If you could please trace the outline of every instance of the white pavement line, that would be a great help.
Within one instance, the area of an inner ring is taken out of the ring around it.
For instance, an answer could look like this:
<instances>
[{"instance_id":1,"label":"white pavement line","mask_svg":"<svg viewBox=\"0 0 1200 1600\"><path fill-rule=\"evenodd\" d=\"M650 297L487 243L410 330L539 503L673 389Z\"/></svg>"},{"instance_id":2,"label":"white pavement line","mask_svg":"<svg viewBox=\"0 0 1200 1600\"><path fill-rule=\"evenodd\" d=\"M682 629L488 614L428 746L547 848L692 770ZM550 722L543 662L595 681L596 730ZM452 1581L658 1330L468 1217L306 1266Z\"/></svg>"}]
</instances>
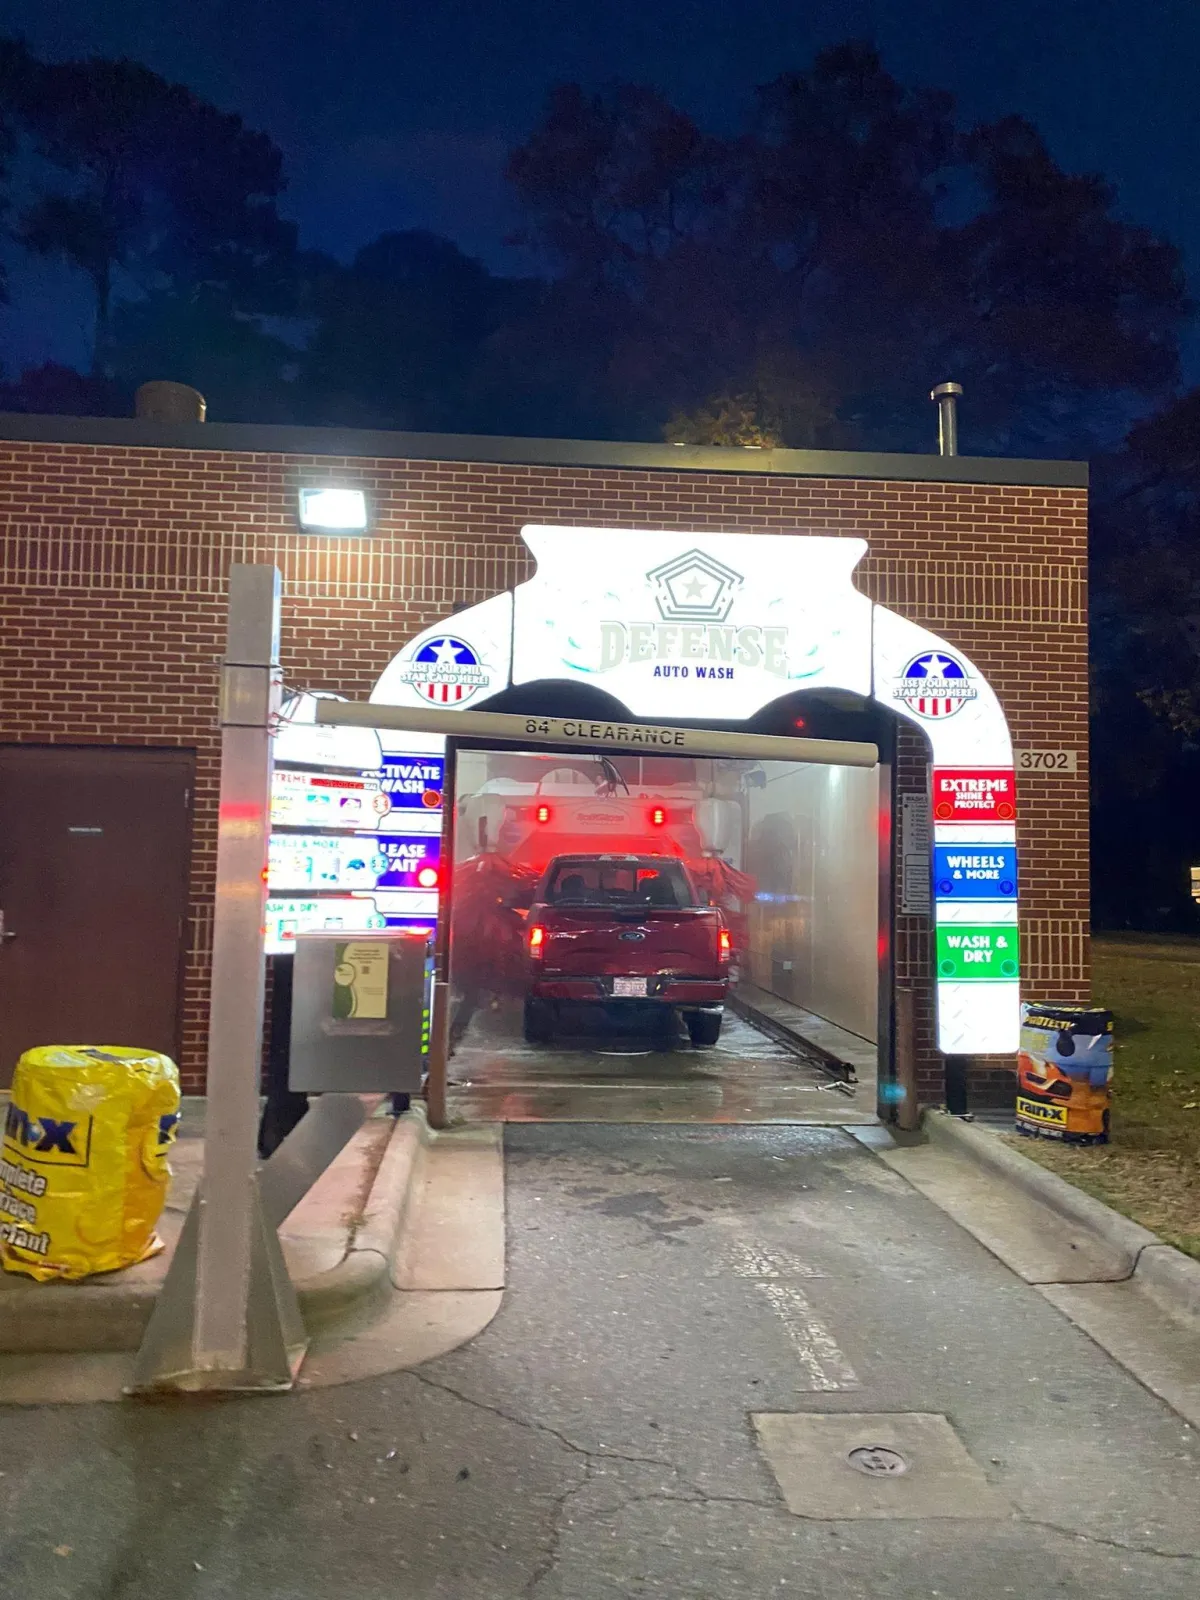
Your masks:
<instances>
[{"instance_id":1,"label":"white pavement line","mask_svg":"<svg viewBox=\"0 0 1200 1600\"><path fill-rule=\"evenodd\" d=\"M787 1251L743 1241L734 1241L730 1247L733 1271L739 1276L751 1279L775 1279L783 1277L819 1278L825 1275Z\"/></svg>"},{"instance_id":2,"label":"white pavement line","mask_svg":"<svg viewBox=\"0 0 1200 1600\"><path fill-rule=\"evenodd\" d=\"M795 1287L776 1282L758 1281L755 1286L779 1317L814 1391L830 1391L859 1388L860 1384L855 1373L828 1330L815 1314L804 1295Z\"/></svg>"}]
</instances>

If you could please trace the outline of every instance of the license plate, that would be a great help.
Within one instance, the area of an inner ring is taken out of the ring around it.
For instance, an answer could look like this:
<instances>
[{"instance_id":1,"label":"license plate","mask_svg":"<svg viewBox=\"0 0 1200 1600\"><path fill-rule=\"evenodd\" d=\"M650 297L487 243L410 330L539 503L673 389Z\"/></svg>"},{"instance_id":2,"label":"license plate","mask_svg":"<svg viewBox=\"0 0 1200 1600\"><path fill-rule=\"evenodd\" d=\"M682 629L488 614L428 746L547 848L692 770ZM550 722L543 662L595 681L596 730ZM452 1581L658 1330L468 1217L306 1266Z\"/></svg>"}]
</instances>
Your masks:
<instances>
[{"instance_id":1,"label":"license plate","mask_svg":"<svg viewBox=\"0 0 1200 1600\"><path fill-rule=\"evenodd\" d=\"M1049 1105L1018 1096L1016 1102L1017 1115L1028 1120L1050 1125L1065 1125L1067 1121L1067 1112L1065 1106Z\"/></svg>"},{"instance_id":2,"label":"license plate","mask_svg":"<svg viewBox=\"0 0 1200 1600\"><path fill-rule=\"evenodd\" d=\"M647 996L647 979L643 977L618 977L613 979L613 987L612 992L614 997L636 997L643 998Z\"/></svg>"}]
</instances>

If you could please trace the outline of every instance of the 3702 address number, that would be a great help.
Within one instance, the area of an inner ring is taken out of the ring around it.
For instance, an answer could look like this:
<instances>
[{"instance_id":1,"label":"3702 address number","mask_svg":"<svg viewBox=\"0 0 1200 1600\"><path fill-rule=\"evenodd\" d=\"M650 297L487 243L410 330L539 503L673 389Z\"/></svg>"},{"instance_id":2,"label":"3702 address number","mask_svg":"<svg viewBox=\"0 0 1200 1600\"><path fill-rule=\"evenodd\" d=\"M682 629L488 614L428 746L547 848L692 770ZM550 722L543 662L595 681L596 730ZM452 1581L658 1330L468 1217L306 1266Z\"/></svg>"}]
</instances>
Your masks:
<instances>
[{"instance_id":1,"label":"3702 address number","mask_svg":"<svg viewBox=\"0 0 1200 1600\"><path fill-rule=\"evenodd\" d=\"M1017 772L1056 774L1075 774L1078 769L1076 750L1055 750L1019 749L1015 752L1016 760L1016 768Z\"/></svg>"}]
</instances>

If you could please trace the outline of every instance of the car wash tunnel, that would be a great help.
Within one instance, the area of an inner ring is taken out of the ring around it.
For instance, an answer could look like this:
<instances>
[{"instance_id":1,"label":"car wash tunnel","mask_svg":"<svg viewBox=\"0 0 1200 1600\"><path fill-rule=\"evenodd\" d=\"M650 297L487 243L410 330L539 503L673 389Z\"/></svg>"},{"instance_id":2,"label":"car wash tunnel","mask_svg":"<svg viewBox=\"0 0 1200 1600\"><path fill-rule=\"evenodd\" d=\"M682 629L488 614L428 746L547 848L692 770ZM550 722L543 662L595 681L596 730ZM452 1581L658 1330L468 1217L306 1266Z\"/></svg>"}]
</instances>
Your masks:
<instances>
[{"instance_id":1,"label":"car wash tunnel","mask_svg":"<svg viewBox=\"0 0 1200 1600\"><path fill-rule=\"evenodd\" d=\"M884 865L890 768L654 755L558 753L470 748L458 752L450 927L451 1015L447 1105L458 1117L512 1120L843 1121L875 1116L881 996L887 993ZM819 710L791 704L771 721L807 727ZM844 737L867 717L821 709Z\"/></svg>"},{"instance_id":2,"label":"car wash tunnel","mask_svg":"<svg viewBox=\"0 0 1200 1600\"><path fill-rule=\"evenodd\" d=\"M310 692L291 695L276 742L267 931L270 953L285 958L306 932L398 932L431 942L427 1093L432 1120L854 1123L913 1112L920 1055L953 1063L1015 1049L1019 1001L1013 756L997 696L974 664L924 628L868 600L851 583L862 541L524 528L538 568L530 580L427 629L396 653L365 703ZM285 960L276 962L271 1057L280 1083L293 1000ZM579 548L603 534L606 587L589 584Z\"/></svg>"}]
</instances>

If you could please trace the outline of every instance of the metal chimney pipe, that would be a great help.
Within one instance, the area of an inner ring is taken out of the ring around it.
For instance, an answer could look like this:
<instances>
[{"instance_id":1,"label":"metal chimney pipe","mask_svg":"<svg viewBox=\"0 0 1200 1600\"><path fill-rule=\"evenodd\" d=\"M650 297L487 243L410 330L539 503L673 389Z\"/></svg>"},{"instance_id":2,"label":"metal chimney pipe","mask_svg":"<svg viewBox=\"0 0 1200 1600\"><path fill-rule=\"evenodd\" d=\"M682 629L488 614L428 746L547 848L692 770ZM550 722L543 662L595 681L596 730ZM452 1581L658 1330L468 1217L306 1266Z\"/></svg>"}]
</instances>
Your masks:
<instances>
[{"instance_id":1,"label":"metal chimney pipe","mask_svg":"<svg viewBox=\"0 0 1200 1600\"><path fill-rule=\"evenodd\" d=\"M938 405L938 432L939 454L943 456L953 456L958 454L957 427L957 398L963 394L962 386L953 382L943 382L930 391L930 398Z\"/></svg>"},{"instance_id":2,"label":"metal chimney pipe","mask_svg":"<svg viewBox=\"0 0 1200 1600\"><path fill-rule=\"evenodd\" d=\"M198 390L185 384L162 380L143 383L135 393L135 416L140 419L161 422L204 422L206 413L206 400Z\"/></svg>"}]
</instances>

